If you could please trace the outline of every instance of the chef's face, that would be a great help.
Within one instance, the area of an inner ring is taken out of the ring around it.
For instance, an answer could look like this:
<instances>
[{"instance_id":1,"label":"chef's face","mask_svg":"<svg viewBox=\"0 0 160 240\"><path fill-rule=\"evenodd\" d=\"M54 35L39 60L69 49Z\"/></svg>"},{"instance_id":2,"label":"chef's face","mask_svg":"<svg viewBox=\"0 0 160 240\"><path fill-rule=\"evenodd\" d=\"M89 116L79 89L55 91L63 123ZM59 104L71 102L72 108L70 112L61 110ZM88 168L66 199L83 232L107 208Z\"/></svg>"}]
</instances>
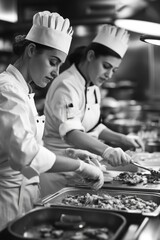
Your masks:
<instances>
[{"instance_id":1,"label":"chef's face","mask_svg":"<svg viewBox=\"0 0 160 240\"><path fill-rule=\"evenodd\" d=\"M29 79L34 82L37 86L44 88L45 87L54 80L54 79L59 73L59 69L62 63L62 62L59 57L58 59L58 54L55 54L55 50L50 50L46 49L48 50L43 50L40 52L35 51L31 58L30 57L29 66L29 70L28 68L29 75Z\"/></svg>"},{"instance_id":2,"label":"chef's face","mask_svg":"<svg viewBox=\"0 0 160 240\"><path fill-rule=\"evenodd\" d=\"M94 53L92 50L88 67L88 73L89 81L91 81L94 85L99 86L101 86L104 82L108 81L117 70L122 60L123 59L112 56L100 56L96 58Z\"/></svg>"}]
</instances>

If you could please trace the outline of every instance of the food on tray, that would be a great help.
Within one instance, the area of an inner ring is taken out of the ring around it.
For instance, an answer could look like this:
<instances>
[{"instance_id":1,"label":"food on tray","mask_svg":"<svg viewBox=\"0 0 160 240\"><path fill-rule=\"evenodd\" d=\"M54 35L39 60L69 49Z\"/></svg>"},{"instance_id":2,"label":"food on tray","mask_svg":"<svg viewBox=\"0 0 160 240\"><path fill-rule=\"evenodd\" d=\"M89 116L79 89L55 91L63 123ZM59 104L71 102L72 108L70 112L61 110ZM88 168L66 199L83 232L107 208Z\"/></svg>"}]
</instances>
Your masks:
<instances>
[{"instance_id":1,"label":"food on tray","mask_svg":"<svg viewBox=\"0 0 160 240\"><path fill-rule=\"evenodd\" d=\"M43 225L34 226L30 228L26 231L24 232L23 236L26 238L34 238L38 239L41 238L39 239L51 238L51 236L54 240L56 237L56 239L60 238L63 234L64 231L60 229L56 229L50 224L41 224Z\"/></svg>"},{"instance_id":2,"label":"food on tray","mask_svg":"<svg viewBox=\"0 0 160 240\"><path fill-rule=\"evenodd\" d=\"M87 228L82 231L74 233L76 234L71 237L71 240L95 240L93 239L98 240L107 240L111 239L111 234L109 230L107 229L109 228L93 228L89 227L91 228Z\"/></svg>"},{"instance_id":3,"label":"food on tray","mask_svg":"<svg viewBox=\"0 0 160 240\"><path fill-rule=\"evenodd\" d=\"M142 182L145 183L147 183L147 179L146 176L142 175L142 173L125 172L124 172L120 173L116 178L115 176L114 180L122 181L120 182L131 185L136 185Z\"/></svg>"},{"instance_id":4,"label":"food on tray","mask_svg":"<svg viewBox=\"0 0 160 240\"><path fill-rule=\"evenodd\" d=\"M115 176L114 180L122 181L120 182L130 185L136 185L140 183L143 183L144 185L150 183L155 184L159 184L160 182L160 178L156 175L138 172L124 172L120 173L116 178Z\"/></svg>"},{"instance_id":5,"label":"food on tray","mask_svg":"<svg viewBox=\"0 0 160 240\"><path fill-rule=\"evenodd\" d=\"M28 238L42 239L46 239L68 240L66 239L75 240L100 240L110 240L113 235L113 234L108 228L104 227L102 228L98 227L89 227L89 226L77 231L68 229L56 229L54 225L46 224L41 224L43 225L34 226L27 230L23 235L23 237Z\"/></svg>"},{"instance_id":6,"label":"food on tray","mask_svg":"<svg viewBox=\"0 0 160 240\"><path fill-rule=\"evenodd\" d=\"M146 201L134 195L133 196L121 194L120 195L112 196L108 194L100 194L102 195L95 194L85 193L87 194L79 195L69 195L63 198L62 201L63 204L73 206L85 207L100 208L110 210L123 210L127 211L132 210L144 212L153 212L159 206L154 201L150 200L151 201Z\"/></svg>"}]
</instances>

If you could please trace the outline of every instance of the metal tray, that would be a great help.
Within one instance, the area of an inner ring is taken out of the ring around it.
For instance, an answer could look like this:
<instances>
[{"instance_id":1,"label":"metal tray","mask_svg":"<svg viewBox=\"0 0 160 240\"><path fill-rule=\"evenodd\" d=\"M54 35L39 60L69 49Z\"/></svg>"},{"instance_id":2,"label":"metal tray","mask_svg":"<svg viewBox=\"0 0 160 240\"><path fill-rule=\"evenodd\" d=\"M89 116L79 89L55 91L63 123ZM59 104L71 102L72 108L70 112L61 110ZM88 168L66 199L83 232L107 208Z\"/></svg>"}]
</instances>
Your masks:
<instances>
[{"instance_id":1,"label":"metal tray","mask_svg":"<svg viewBox=\"0 0 160 240\"><path fill-rule=\"evenodd\" d=\"M99 208L98 207L98 211L103 211L107 212L109 211L128 214L136 214L146 216L158 216L160 212L160 196L159 194L146 192L141 193L138 191L131 191L121 190L102 188L100 190L96 191L92 190L88 188L84 188L68 187L69 188L64 188L59 191L44 198L39 202L35 205L38 206L63 206L67 206L61 202L66 196L71 195L75 196L76 195L82 195L87 193L94 194L100 194L98 195L105 194L109 194L112 196L114 196L123 194L129 196L136 196L146 201L152 200L153 201L158 204L158 205L157 209L153 212L148 212L150 213L144 212L139 211L141 210L127 210L129 211L123 210L111 210ZM70 206L66 205L72 209L73 208L77 208L84 209L84 208L91 209L88 207ZM92 210L97 210L97 208L93 208L91 207Z\"/></svg>"},{"instance_id":2,"label":"metal tray","mask_svg":"<svg viewBox=\"0 0 160 240\"><path fill-rule=\"evenodd\" d=\"M146 184L142 183L139 183L135 185L131 185L123 183L120 181L112 179L114 180L110 182L104 182L104 183L103 187L114 189L118 189L124 191L122 190L126 190L133 191L131 190L145 192L160 193L160 185L159 183L155 184L157 183L150 183ZM113 178L117 176L122 172L118 171L111 171L110 174ZM82 185L81 186L82 188Z\"/></svg>"},{"instance_id":3,"label":"metal tray","mask_svg":"<svg viewBox=\"0 0 160 240\"><path fill-rule=\"evenodd\" d=\"M118 180L114 180L114 178L118 176L121 173L127 171L109 171L107 175L105 173L104 176L104 183L103 188L107 188L121 190L127 190L132 191L132 190L136 191L145 192L160 193L160 183L150 183L146 184L142 183L139 183L135 185L131 185L123 183L122 182ZM76 181L69 182L68 187L72 187L85 188L87 187L82 180L83 179L79 179Z\"/></svg>"},{"instance_id":4,"label":"metal tray","mask_svg":"<svg viewBox=\"0 0 160 240\"><path fill-rule=\"evenodd\" d=\"M122 234L124 230L126 225L126 221L125 217L119 214L111 212L105 212L93 211L90 209L71 209L67 207L63 207L63 208L55 206L50 207L52 208L48 207L44 208L45 207L36 208L25 215L12 222L8 225L8 231L13 240L21 240L28 239L24 237L23 236L24 232L31 228L32 227L37 226L41 226L41 224L52 224L52 226L54 222L59 221L62 214L75 215L81 216L82 220L86 223L86 226L97 227L107 227L111 233L111 236L109 240L114 240L119 239L120 235ZM60 238L56 238L62 240L67 240L67 238L62 237ZM41 239L43 238L29 238L31 240Z\"/></svg>"}]
</instances>

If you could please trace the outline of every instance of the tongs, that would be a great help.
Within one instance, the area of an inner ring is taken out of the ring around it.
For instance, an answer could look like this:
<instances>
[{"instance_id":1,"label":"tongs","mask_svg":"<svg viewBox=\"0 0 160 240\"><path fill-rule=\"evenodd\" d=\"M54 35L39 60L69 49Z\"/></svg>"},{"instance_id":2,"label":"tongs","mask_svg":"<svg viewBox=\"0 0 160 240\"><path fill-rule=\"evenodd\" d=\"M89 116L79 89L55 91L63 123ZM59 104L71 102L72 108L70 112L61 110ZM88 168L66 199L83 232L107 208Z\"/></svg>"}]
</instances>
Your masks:
<instances>
[{"instance_id":1,"label":"tongs","mask_svg":"<svg viewBox=\"0 0 160 240\"><path fill-rule=\"evenodd\" d=\"M160 179L160 171L157 171L151 168L150 168L143 166L140 164L136 162L135 163L132 159L131 163L136 166L145 170L150 171L150 172L152 175L153 176L159 177Z\"/></svg>"}]
</instances>

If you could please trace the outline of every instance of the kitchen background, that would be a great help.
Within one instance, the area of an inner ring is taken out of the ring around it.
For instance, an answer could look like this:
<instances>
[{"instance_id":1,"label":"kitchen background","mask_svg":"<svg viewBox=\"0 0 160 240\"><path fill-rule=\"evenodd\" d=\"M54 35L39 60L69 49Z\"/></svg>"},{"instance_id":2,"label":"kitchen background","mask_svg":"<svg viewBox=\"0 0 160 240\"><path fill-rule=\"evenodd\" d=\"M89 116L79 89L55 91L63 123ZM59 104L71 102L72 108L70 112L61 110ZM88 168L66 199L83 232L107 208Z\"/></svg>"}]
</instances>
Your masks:
<instances>
[{"instance_id":1,"label":"kitchen background","mask_svg":"<svg viewBox=\"0 0 160 240\"><path fill-rule=\"evenodd\" d=\"M145 140L149 138L159 140L160 118L160 54L160 47L142 42L140 39L141 33L130 32L131 39L128 50L118 71L110 81L105 83L101 89L102 95L102 119L105 124L118 131L128 133L135 132L142 135ZM106 23L113 23L113 20L117 18L134 19L158 23L160 24L160 0L22 0L0 0L0 72L3 71L12 58L12 41L14 36L18 34L26 34L32 23L32 17L38 11L48 10L53 12L56 11L64 16L69 18L74 28L74 34L70 53L77 46L88 44L90 40L94 37L100 25ZM40 89L32 85L36 93L35 98L39 113L43 115L43 106L45 97L48 87L44 89ZM67 61L60 70L64 70L68 65ZM160 35L160 31L156 34Z\"/></svg>"}]
</instances>

